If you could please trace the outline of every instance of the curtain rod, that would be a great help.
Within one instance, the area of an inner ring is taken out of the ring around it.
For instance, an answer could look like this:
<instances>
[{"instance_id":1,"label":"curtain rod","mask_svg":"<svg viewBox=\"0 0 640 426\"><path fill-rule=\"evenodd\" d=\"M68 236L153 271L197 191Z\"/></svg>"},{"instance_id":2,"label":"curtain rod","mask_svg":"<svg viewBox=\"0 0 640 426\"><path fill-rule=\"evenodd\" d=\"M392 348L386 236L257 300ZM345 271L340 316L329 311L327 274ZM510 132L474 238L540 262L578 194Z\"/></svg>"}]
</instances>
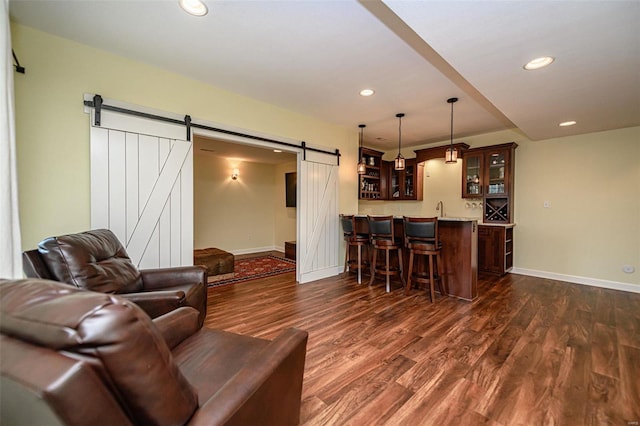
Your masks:
<instances>
[{"instance_id":1,"label":"curtain rod","mask_svg":"<svg viewBox=\"0 0 640 426\"><path fill-rule=\"evenodd\" d=\"M184 121L177 119L143 112L104 104L101 96L96 94L91 101L85 100L84 105L95 109L94 122L94 126L101 126L101 110L107 110L126 114L186 126L186 140L191 142L191 129L192 127L250 139L290 147L303 149L303 159L306 160L306 150L325 154L337 156L337 165L339 166L340 157L341 155L338 148L334 152L316 148L308 147L303 140L300 144L290 143L268 138L253 135L209 126L192 122L190 115L185 115Z\"/></svg>"}]
</instances>

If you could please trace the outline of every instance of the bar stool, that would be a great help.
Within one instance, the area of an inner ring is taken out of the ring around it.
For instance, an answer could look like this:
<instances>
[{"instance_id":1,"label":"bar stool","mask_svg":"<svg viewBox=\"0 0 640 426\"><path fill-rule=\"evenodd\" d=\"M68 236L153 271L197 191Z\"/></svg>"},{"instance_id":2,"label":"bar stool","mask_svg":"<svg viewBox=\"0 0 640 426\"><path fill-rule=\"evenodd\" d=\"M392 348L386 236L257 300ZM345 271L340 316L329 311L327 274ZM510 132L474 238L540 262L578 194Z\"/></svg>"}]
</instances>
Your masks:
<instances>
[{"instance_id":1,"label":"bar stool","mask_svg":"<svg viewBox=\"0 0 640 426\"><path fill-rule=\"evenodd\" d=\"M369 244L369 235L362 233L356 233L355 215L342 215L341 213L340 218L343 230L345 243L346 243L345 254L345 264L343 273L347 273L347 266L350 272L355 269L357 270L357 280L358 284L361 284L362 267L369 266L368 256L364 260L362 257L362 247L368 248ZM351 259L351 246L357 246L357 259L355 260Z\"/></svg>"},{"instance_id":2,"label":"bar stool","mask_svg":"<svg viewBox=\"0 0 640 426\"><path fill-rule=\"evenodd\" d=\"M438 281L440 291L443 296L447 294L444 288L444 284L440 275L438 269L441 264L441 254L442 244L439 240L438 231L438 220L436 217L430 218L413 218L404 216L404 243L409 252L408 277L404 295L408 295L411 288L412 280L429 285L428 289L432 303L435 301L434 282ZM428 273L414 271L414 260L416 256L427 256L429 269Z\"/></svg>"},{"instance_id":3,"label":"bar stool","mask_svg":"<svg viewBox=\"0 0 640 426\"><path fill-rule=\"evenodd\" d=\"M390 293L390 276L398 275L403 285L406 286L403 274L402 243L402 239L394 236L393 216L368 216L368 221L373 254L373 258L371 264L371 278L369 284L371 286L377 273L385 276L386 280L386 291ZM393 250L397 251L398 257L398 267L392 267L390 264L390 252ZM378 250L384 250L385 254L385 262L384 267L378 267L377 262Z\"/></svg>"}]
</instances>

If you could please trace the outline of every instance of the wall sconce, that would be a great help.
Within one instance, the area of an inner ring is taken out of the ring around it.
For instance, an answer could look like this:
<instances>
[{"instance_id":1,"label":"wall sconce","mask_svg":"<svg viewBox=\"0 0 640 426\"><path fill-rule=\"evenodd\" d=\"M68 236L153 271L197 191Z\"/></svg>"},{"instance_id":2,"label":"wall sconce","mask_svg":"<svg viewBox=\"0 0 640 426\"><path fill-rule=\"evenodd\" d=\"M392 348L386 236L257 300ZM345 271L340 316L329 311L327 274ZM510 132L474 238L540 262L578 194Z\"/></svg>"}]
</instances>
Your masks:
<instances>
[{"instance_id":1,"label":"wall sconce","mask_svg":"<svg viewBox=\"0 0 640 426\"><path fill-rule=\"evenodd\" d=\"M233 180L237 180L239 176L239 169L237 168L233 168L235 169L232 169L231 179Z\"/></svg>"}]
</instances>

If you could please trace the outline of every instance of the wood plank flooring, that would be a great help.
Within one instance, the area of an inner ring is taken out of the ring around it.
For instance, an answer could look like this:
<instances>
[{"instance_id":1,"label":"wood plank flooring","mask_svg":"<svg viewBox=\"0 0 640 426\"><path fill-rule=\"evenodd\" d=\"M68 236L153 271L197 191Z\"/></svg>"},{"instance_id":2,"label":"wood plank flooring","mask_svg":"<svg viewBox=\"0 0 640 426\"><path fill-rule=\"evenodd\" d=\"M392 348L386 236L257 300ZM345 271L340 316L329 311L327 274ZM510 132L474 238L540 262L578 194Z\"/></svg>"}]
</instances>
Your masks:
<instances>
[{"instance_id":1,"label":"wood plank flooring","mask_svg":"<svg viewBox=\"0 0 640 426\"><path fill-rule=\"evenodd\" d=\"M294 272L263 279L210 289L206 326L269 339L274 338L283 328L294 327L309 331L301 416L302 425L605 425L637 425L640 420L640 295L512 274L500 278L482 277L479 281L479 297L472 303L438 296L434 305L423 291L415 290L405 297L397 284L394 291L386 294L383 281L376 281L372 287L357 284L355 274L296 285Z\"/></svg>"}]
</instances>

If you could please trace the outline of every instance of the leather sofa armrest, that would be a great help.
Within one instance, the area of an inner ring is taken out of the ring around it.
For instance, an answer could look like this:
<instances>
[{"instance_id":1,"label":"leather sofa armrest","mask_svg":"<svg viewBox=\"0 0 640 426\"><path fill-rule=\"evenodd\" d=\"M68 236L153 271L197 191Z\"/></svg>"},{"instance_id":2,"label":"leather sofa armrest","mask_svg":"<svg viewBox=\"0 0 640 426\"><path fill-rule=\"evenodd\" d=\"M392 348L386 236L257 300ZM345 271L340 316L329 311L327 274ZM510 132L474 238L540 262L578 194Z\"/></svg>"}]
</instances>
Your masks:
<instances>
[{"instance_id":1,"label":"leather sofa armrest","mask_svg":"<svg viewBox=\"0 0 640 426\"><path fill-rule=\"evenodd\" d=\"M29 250L22 253L22 257L23 271L26 277L32 278L36 278L49 279L55 280L48 268L42 257L37 249L33 250Z\"/></svg>"},{"instance_id":2,"label":"leather sofa armrest","mask_svg":"<svg viewBox=\"0 0 640 426\"><path fill-rule=\"evenodd\" d=\"M201 266L187 266L183 267L165 268L140 270L144 290L147 291L161 290L166 287L202 282L207 287L207 271L205 267Z\"/></svg>"},{"instance_id":3,"label":"leather sofa armrest","mask_svg":"<svg viewBox=\"0 0 640 426\"><path fill-rule=\"evenodd\" d=\"M134 293L119 293L117 296L124 298L134 303L144 310L151 318L155 318L172 311L180 307L185 295L182 291L170 291L158 291Z\"/></svg>"},{"instance_id":4,"label":"leather sofa armrest","mask_svg":"<svg viewBox=\"0 0 640 426\"><path fill-rule=\"evenodd\" d=\"M295 425L299 424L302 386L308 333L297 329L287 329L260 351L217 392L209 400L204 401L191 419L188 425L249 424L272 425Z\"/></svg>"},{"instance_id":5,"label":"leather sofa armrest","mask_svg":"<svg viewBox=\"0 0 640 426\"><path fill-rule=\"evenodd\" d=\"M189 307L182 307L155 318L153 322L156 326L162 335L170 349L174 348L188 337L196 333L201 328L198 321L199 313L196 309Z\"/></svg>"}]
</instances>

